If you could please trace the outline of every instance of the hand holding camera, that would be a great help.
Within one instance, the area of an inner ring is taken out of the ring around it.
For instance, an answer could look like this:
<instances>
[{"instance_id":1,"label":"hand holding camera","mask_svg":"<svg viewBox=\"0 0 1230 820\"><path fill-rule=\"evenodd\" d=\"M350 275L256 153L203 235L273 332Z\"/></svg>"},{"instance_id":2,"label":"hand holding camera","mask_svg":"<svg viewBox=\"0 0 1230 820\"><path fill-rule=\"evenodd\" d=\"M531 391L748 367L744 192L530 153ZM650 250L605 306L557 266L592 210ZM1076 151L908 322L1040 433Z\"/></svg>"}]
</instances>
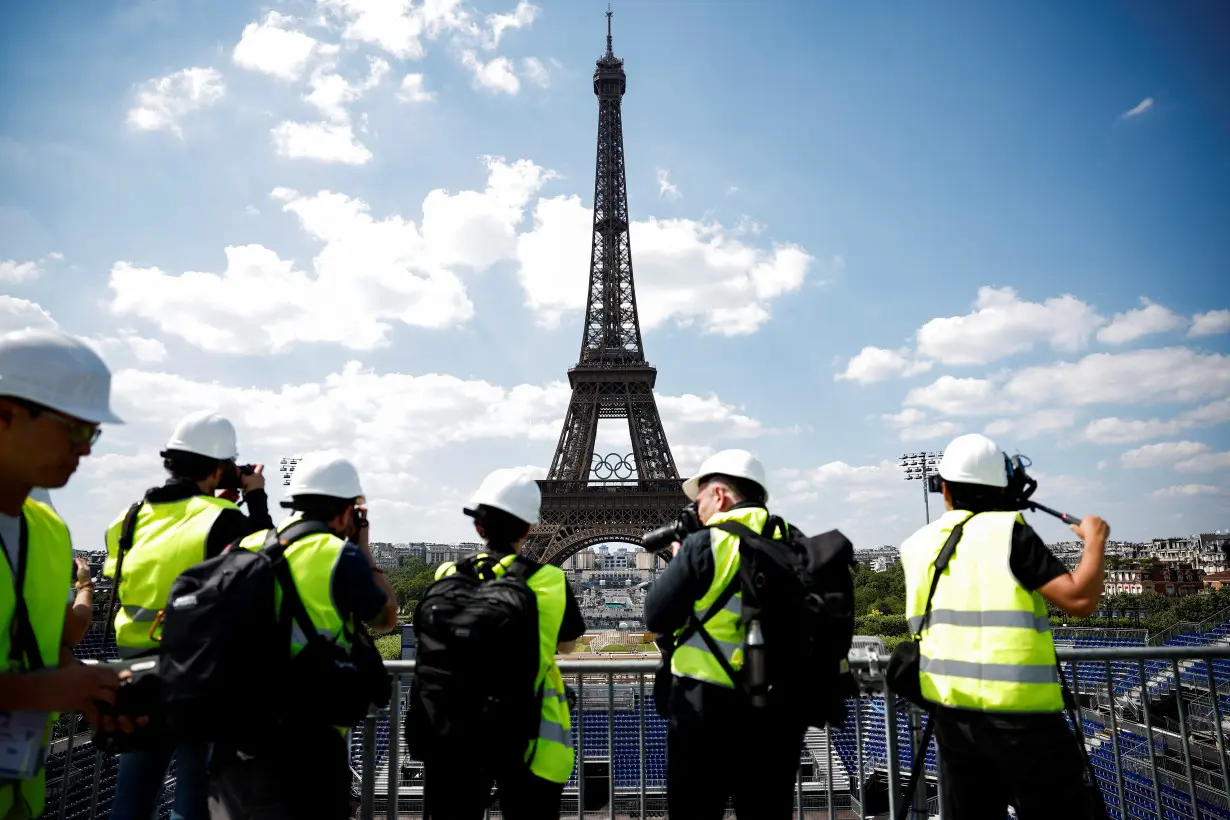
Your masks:
<instances>
[{"instance_id":1,"label":"hand holding camera","mask_svg":"<svg viewBox=\"0 0 1230 820\"><path fill-rule=\"evenodd\" d=\"M240 475L240 484L242 491L246 494L265 487L265 480L263 474L264 464L248 464L239 467Z\"/></svg>"}]
</instances>

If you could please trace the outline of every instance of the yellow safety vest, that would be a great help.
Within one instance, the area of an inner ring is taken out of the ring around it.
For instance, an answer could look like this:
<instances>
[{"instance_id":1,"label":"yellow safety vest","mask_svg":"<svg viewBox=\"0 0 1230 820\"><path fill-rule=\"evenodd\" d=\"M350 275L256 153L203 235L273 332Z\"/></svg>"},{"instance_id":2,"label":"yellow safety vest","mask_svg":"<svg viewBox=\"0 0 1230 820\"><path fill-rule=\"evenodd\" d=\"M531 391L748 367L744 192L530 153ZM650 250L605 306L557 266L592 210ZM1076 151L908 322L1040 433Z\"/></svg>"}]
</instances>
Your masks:
<instances>
[{"instance_id":1,"label":"yellow safety vest","mask_svg":"<svg viewBox=\"0 0 1230 820\"><path fill-rule=\"evenodd\" d=\"M159 612L165 609L171 586L181 572L205 560L206 539L222 510L239 508L228 500L207 495L195 495L186 499L169 502L146 502L139 510L135 524L132 547L125 553L118 593L119 603L115 618L115 637L120 656L127 659L157 650L160 627L151 635ZM107 556L103 571L105 577L114 578L118 554L118 543L126 511L111 524L106 533Z\"/></svg>"},{"instance_id":2,"label":"yellow safety vest","mask_svg":"<svg viewBox=\"0 0 1230 820\"><path fill-rule=\"evenodd\" d=\"M49 505L27 497L22 509L27 535L26 565L23 595L44 667L52 669L58 667L63 626L66 617L67 593L73 565L71 539L66 525ZM0 817L6 816L18 801L23 801L29 817L40 817L45 809L45 768L41 765L34 777L0 787ZM24 671L10 666L11 628L16 606L14 579L9 562L0 557L0 674ZM59 714L54 712L48 715L43 741L44 759L50 744L52 727Z\"/></svg>"},{"instance_id":3,"label":"yellow safety vest","mask_svg":"<svg viewBox=\"0 0 1230 820\"><path fill-rule=\"evenodd\" d=\"M349 650L352 642L349 636L357 626L353 618L346 622L333 603L332 582L335 567L346 541L330 533L318 533L300 538L285 549L283 555L290 569L296 588L311 621L321 635ZM264 545L269 531L264 530L245 537L239 541L238 547L258 552ZM292 657L297 656L307 644L307 637L297 622L292 621L291 638ZM276 528L280 534L302 518L298 514ZM275 607L280 613L282 602L282 587L275 585Z\"/></svg>"},{"instance_id":4,"label":"yellow safety vest","mask_svg":"<svg viewBox=\"0 0 1230 820\"><path fill-rule=\"evenodd\" d=\"M695 616L700 621L738 572L740 566L739 537L712 527L720 522L737 521L757 532L763 531L769 513L764 507L741 507L716 514L708 522L714 566L713 579L707 591L694 605ZM732 689L734 684L700 634L694 631L687 640L675 647L671 660L671 674L694 679ZM733 671L741 670L743 663L743 644L745 629L742 623L742 590L738 590L705 625L705 629L717 644ZM774 539L784 538L781 527L774 532ZM675 632L677 638L687 629L686 625Z\"/></svg>"},{"instance_id":5,"label":"yellow safety vest","mask_svg":"<svg viewBox=\"0 0 1230 820\"><path fill-rule=\"evenodd\" d=\"M575 757L571 718L564 681L555 659L566 605L566 576L557 566L543 565L528 578L527 584L535 594L538 608L539 640L539 667L535 683L543 691L541 716L537 739L530 743L525 756L533 774L550 782L563 784L569 780L575 765ZM497 577L503 574L515 559L516 555L506 555L495 561L488 560L487 565ZM436 569L435 580L456 572L456 564L448 561ZM488 554L482 553L475 557L480 560L488 559Z\"/></svg>"},{"instance_id":6,"label":"yellow safety vest","mask_svg":"<svg viewBox=\"0 0 1230 820\"><path fill-rule=\"evenodd\" d=\"M920 636L920 683L924 697L943 706L989 712L1017 712L1040 713L1063 711L1063 702L1046 602L1038 592L1024 589L1009 569L1013 524L1021 517L1015 512L980 513L971 517L969 511L951 511L914 534L899 548L906 581L907 617L913 631L920 626L932 578L934 561L957 523L965 521L963 535L943 576L938 583L927 627Z\"/></svg>"}]
</instances>

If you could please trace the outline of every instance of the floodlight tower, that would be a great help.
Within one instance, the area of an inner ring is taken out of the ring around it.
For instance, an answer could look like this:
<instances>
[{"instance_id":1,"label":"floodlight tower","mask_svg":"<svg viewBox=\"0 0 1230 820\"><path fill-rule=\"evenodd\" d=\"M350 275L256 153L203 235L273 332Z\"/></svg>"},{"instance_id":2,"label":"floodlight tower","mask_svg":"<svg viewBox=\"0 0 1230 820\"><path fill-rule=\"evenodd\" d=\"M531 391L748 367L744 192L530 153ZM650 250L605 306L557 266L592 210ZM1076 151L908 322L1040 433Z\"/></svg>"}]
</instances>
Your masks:
<instances>
[{"instance_id":1,"label":"floodlight tower","mask_svg":"<svg viewBox=\"0 0 1230 820\"><path fill-rule=\"evenodd\" d=\"M279 471L283 479L283 486L290 486L291 478L301 458L295 457L284 457L280 459Z\"/></svg>"},{"instance_id":2,"label":"floodlight tower","mask_svg":"<svg viewBox=\"0 0 1230 820\"><path fill-rule=\"evenodd\" d=\"M904 471L906 480L921 480L922 484L927 523L930 523L928 483L927 479L930 474L935 473L943 452L918 452L901 455L900 465Z\"/></svg>"}]
</instances>

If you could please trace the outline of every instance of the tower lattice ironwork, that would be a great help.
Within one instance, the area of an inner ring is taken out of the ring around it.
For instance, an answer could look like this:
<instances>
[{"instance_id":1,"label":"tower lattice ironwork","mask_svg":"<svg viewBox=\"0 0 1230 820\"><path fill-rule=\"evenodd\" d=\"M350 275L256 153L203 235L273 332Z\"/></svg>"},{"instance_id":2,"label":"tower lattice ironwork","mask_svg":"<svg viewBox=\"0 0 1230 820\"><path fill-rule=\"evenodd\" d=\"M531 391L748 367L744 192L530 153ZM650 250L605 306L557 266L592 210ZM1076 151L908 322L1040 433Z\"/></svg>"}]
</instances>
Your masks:
<instances>
[{"instance_id":1,"label":"tower lattice ironwork","mask_svg":"<svg viewBox=\"0 0 1230 820\"><path fill-rule=\"evenodd\" d=\"M573 393L547 479L539 482L543 497L541 523L533 529L526 547L538 560L558 564L587 546L614 540L638 542L642 534L674 518L687 502L662 424L653 392L658 371L645 360L635 295L629 227L621 105L627 82L622 60L612 53L611 14L608 9L606 51L597 61L592 81L599 111L591 259L585 321L578 363L567 372ZM628 455L595 453L599 419L627 419L632 451Z\"/></svg>"}]
</instances>

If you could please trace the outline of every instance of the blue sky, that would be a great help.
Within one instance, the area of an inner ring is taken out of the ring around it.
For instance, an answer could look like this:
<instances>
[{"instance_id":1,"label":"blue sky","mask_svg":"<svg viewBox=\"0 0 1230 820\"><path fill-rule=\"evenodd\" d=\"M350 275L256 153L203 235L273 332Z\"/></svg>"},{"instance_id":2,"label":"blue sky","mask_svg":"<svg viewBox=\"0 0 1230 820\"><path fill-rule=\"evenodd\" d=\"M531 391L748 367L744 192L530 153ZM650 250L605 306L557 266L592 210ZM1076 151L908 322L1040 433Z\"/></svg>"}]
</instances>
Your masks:
<instances>
[{"instance_id":1,"label":"blue sky","mask_svg":"<svg viewBox=\"0 0 1230 820\"><path fill-rule=\"evenodd\" d=\"M923 522L918 483L905 483L895 465L901 452L939 449L957 432L988 431L1003 448L1032 456L1045 503L1108 518L1114 537L1137 539L1230 527L1230 170L1225 11L1162 12L1155 4L837 4L677 3L615 2L615 49L630 76L624 110L633 253L648 358L659 367L658 393L668 437L685 472L712 449L744 445L766 461L778 510L810 530L839 526L863 546L897 543ZM96 343L115 371L116 404L131 424L107 430L90 460L56 499L82 547L100 542L103 527L160 474L157 452L180 414L212 405L235 418L244 458L267 462L321 447L340 447L361 464L380 540L463 540L471 534L459 507L490 468L546 470L567 403L566 369L577 357L587 270L596 113L589 75L603 48L605 3L301 0L277 3L151 0L29 5L4 11L0 35L0 329L53 322ZM626 449L626 432L602 429L605 449ZM1044 538L1064 539L1063 526L1035 517Z\"/></svg>"}]
</instances>

